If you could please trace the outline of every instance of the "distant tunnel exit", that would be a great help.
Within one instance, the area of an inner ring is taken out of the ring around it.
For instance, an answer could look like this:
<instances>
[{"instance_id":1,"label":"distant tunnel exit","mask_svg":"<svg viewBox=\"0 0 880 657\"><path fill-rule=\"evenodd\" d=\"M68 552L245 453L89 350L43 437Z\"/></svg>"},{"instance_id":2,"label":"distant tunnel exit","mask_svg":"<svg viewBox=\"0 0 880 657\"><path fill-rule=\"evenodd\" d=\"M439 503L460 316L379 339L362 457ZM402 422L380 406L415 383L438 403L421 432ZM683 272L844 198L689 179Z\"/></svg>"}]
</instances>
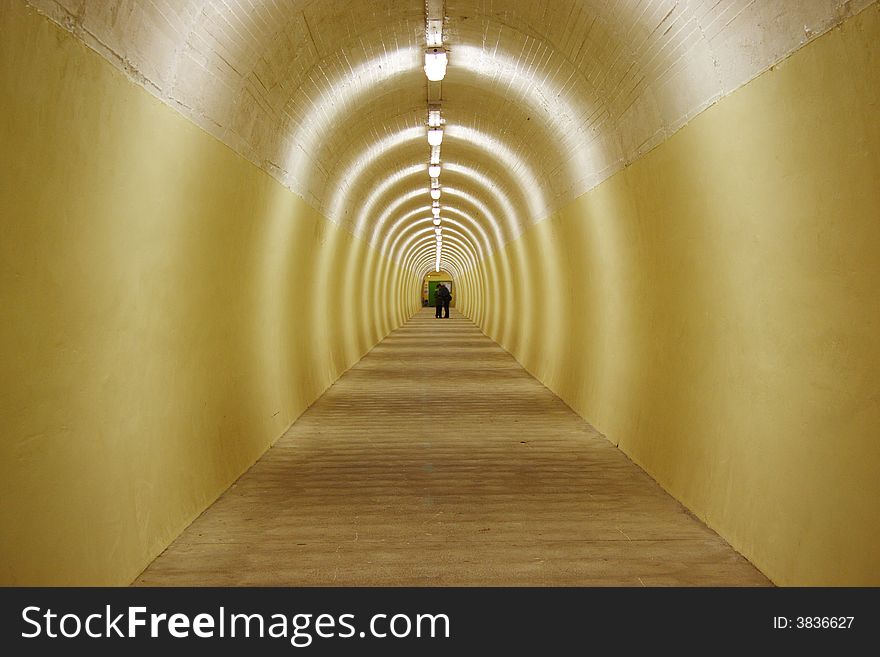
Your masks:
<instances>
[{"instance_id":1,"label":"distant tunnel exit","mask_svg":"<svg viewBox=\"0 0 880 657\"><path fill-rule=\"evenodd\" d=\"M449 289L452 294L452 298L450 306L455 306L456 292L453 281L453 277L448 273L444 271L428 274L423 281L422 294L422 302L423 306L435 306L435 296L438 286L442 283Z\"/></svg>"}]
</instances>

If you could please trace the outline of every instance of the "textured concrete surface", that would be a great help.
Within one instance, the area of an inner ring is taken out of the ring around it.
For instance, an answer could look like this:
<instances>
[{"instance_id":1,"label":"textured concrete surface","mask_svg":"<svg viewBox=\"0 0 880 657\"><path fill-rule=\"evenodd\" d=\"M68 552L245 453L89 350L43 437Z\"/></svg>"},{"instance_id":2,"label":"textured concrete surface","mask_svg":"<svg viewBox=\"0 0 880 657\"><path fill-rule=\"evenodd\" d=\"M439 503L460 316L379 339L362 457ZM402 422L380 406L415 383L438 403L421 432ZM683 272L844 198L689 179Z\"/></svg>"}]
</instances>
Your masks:
<instances>
[{"instance_id":1,"label":"textured concrete surface","mask_svg":"<svg viewBox=\"0 0 880 657\"><path fill-rule=\"evenodd\" d=\"M139 585L646 585L769 585L768 581L721 538L698 521L643 472L455 310L449 320L434 320L433 309L425 309L379 344L315 403L277 444L189 528L135 581Z\"/></svg>"},{"instance_id":2,"label":"textured concrete surface","mask_svg":"<svg viewBox=\"0 0 880 657\"><path fill-rule=\"evenodd\" d=\"M470 190L490 205L506 195L516 208L514 233L591 188L672 135L698 113L806 43L867 6L875 0L517 0L445 0L444 37L452 58L441 96L447 121L458 130L450 131L443 156L466 167L444 183ZM137 82L292 189L333 220L369 237L375 235L373 224L357 225L357 213L388 175L424 162L425 84L421 56L425 44L425 2L421 0L373 0L369 2L185 0L27 0L32 5L84 41ZM515 164L497 159L500 144Z\"/></svg>"}]
</instances>

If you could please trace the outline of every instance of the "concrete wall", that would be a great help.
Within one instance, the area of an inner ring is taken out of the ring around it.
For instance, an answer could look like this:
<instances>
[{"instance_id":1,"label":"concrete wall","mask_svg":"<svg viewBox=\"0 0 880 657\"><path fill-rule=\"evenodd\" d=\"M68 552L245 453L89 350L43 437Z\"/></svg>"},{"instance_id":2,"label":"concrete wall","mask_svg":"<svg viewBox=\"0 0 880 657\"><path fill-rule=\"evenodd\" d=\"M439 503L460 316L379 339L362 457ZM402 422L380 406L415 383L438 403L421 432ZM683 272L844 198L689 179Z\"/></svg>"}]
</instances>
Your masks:
<instances>
[{"instance_id":1,"label":"concrete wall","mask_svg":"<svg viewBox=\"0 0 880 657\"><path fill-rule=\"evenodd\" d=\"M0 309L0 585L124 584L132 580L185 526L241 474L346 369L419 307L419 280L378 257L375 251L322 217L280 184L134 84L83 44L19 3L0 5Z\"/></svg>"},{"instance_id":2,"label":"concrete wall","mask_svg":"<svg viewBox=\"0 0 880 657\"><path fill-rule=\"evenodd\" d=\"M880 292L880 6L875 4L712 107L649 154L525 233L460 286L460 306L541 380L780 585L880 585L880 434Z\"/></svg>"}]
</instances>

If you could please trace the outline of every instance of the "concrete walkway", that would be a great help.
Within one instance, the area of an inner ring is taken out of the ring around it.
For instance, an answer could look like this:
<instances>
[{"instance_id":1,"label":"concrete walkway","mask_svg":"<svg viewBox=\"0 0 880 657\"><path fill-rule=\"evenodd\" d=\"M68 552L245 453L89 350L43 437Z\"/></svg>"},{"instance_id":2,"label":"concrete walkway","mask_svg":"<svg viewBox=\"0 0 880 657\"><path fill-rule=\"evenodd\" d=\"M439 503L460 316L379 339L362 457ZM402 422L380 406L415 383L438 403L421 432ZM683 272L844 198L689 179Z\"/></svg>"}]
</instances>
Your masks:
<instances>
[{"instance_id":1,"label":"concrete walkway","mask_svg":"<svg viewBox=\"0 0 880 657\"><path fill-rule=\"evenodd\" d=\"M136 580L135 584L190 586L498 585L747 586L770 584L720 537L697 520L624 455L459 313L447 320L434 320L433 309L424 309L377 346L318 400L271 450L193 524Z\"/></svg>"}]
</instances>

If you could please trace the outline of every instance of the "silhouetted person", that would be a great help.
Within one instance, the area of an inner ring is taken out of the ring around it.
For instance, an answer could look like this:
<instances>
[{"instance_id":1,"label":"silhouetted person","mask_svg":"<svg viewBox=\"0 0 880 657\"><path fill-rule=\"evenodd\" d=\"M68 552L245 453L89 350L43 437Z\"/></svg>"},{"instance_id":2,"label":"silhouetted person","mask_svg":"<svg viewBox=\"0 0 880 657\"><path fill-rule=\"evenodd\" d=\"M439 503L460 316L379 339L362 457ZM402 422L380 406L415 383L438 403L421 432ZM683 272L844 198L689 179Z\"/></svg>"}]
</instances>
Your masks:
<instances>
[{"instance_id":1,"label":"silhouetted person","mask_svg":"<svg viewBox=\"0 0 880 657\"><path fill-rule=\"evenodd\" d=\"M435 318L442 318L443 302L441 294L442 288L443 290L443 285L438 285L435 291L434 297L436 310L435 314Z\"/></svg>"},{"instance_id":2,"label":"silhouetted person","mask_svg":"<svg viewBox=\"0 0 880 657\"><path fill-rule=\"evenodd\" d=\"M440 284L435 292L436 318L441 318L441 310L445 313L442 318L449 318L449 309L451 298L451 292L442 284Z\"/></svg>"}]
</instances>

